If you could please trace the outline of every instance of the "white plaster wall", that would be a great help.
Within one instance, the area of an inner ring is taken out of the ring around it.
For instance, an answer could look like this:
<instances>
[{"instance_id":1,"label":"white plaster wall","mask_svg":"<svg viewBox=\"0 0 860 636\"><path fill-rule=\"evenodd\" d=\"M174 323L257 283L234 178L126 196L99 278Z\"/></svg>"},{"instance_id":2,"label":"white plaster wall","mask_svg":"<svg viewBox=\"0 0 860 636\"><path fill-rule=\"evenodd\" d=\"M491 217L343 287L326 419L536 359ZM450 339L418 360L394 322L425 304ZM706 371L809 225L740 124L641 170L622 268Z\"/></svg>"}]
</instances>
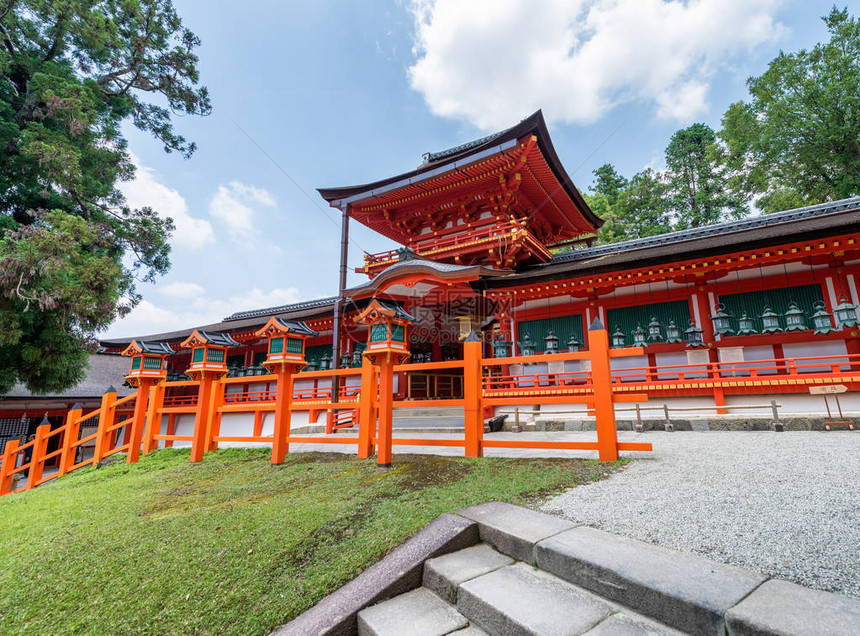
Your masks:
<instances>
[{"instance_id":1,"label":"white plaster wall","mask_svg":"<svg viewBox=\"0 0 860 636\"><path fill-rule=\"evenodd\" d=\"M819 357L825 357L821 360L807 361L798 361L799 365L822 363L822 366L814 366L800 369L804 372L830 372L832 364L845 361L837 357L847 355L847 349L844 340L830 341L789 344L783 345L784 354L786 358ZM841 365L841 370L848 370L848 365ZM830 359L826 356L835 356Z\"/></svg>"},{"instance_id":2,"label":"white plaster wall","mask_svg":"<svg viewBox=\"0 0 860 636\"><path fill-rule=\"evenodd\" d=\"M667 369L665 374L658 374L658 379L676 379L678 373L687 370L676 367L683 367L688 364L687 356L685 351L678 351L658 354L654 355L657 367L675 367Z\"/></svg>"},{"instance_id":3,"label":"white plaster wall","mask_svg":"<svg viewBox=\"0 0 860 636\"><path fill-rule=\"evenodd\" d=\"M610 369L613 371L622 371L628 369L633 369L637 368L648 367L648 360L646 355L634 356L616 357L610 359ZM644 370L641 375L634 372L624 374L624 381L646 381L646 376Z\"/></svg>"}]
</instances>

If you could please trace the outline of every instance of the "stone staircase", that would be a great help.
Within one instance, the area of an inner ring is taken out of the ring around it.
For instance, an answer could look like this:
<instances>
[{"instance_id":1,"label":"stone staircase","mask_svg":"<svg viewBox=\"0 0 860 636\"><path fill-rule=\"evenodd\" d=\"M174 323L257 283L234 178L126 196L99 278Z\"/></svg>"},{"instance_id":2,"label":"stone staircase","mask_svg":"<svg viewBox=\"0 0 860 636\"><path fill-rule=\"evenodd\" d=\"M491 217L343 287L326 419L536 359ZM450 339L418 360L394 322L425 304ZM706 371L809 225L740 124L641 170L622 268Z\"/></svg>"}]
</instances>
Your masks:
<instances>
[{"instance_id":1,"label":"stone staircase","mask_svg":"<svg viewBox=\"0 0 860 636\"><path fill-rule=\"evenodd\" d=\"M725 635L819 635L846 636L860 633L860 601L835 594L811 590L787 581L773 580L752 571L630 539L508 504L492 502L440 517L377 564L283 628L277 634L351 634L384 636L419 635L579 635L599 636L692 634Z\"/></svg>"},{"instance_id":2,"label":"stone staircase","mask_svg":"<svg viewBox=\"0 0 860 636\"><path fill-rule=\"evenodd\" d=\"M462 433L464 429L464 413L462 407L407 407L394 409L392 421L393 431L405 433L427 432L440 433Z\"/></svg>"}]
</instances>

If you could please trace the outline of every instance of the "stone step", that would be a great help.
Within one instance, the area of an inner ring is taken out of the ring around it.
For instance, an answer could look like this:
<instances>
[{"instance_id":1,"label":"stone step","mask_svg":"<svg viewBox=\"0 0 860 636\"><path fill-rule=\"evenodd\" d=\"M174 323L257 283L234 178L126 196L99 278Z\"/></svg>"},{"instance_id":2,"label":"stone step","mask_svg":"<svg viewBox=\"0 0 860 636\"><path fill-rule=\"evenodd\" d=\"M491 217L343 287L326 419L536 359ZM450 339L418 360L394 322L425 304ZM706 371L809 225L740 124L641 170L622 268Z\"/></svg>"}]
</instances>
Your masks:
<instances>
[{"instance_id":1,"label":"stone step","mask_svg":"<svg viewBox=\"0 0 860 636\"><path fill-rule=\"evenodd\" d=\"M417 636L443 636L452 632L459 633L469 626L469 621L452 606L427 589L422 587L365 609L358 613L358 636L402 636L406 633Z\"/></svg>"},{"instance_id":2,"label":"stone step","mask_svg":"<svg viewBox=\"0 0 860 636\"><path fill-rule=\"evenodd\" d=\"M765 581L766 577L748 570L718 563L690 554L684 553L618 536L593 528L582 526L555 535L534 546L537 566L565 580L685 632L699 634L723 634L726 630L724 617L727 611L746 597Z\"/></svg>"},{"instance_id":3,"label":"stone step","mask_svg":"<svg viewBox=\"0 0 860 636\"><path fill-rule=\"evenodd\" d=\"M416 417L426 418L431 417L454 417L463 418L464 414L463 407L402 407L393 410L393 419Z\"/></svg>"},{"instance_id":4,"label":"stone step","mask_svg":"<svg viewBox=\"0 0 860 636\"><path fill-rule=\"evenodd\" d=\"M612 614L611 605L600 601L556 577L524 563L519 562L493 571L465 582L459 586L457 608L462 615L490 634L521 635L544 634L569 635L573 636L585 633Z\"/></svg>"},{"instance_id":5,"label":"stone step","mask_svg":"<svg viewBox=\"0 0 860 636\"><path fill-rule=\"evenodd\" d=\"M456 604L458 587L463 583L467 581L513 563L513 559L499 553L486 544L478 545L446 555L427 560L424 565L423 580L424 587L431 590L443 599L452 604Z\"/></svg>"}]
</instances>

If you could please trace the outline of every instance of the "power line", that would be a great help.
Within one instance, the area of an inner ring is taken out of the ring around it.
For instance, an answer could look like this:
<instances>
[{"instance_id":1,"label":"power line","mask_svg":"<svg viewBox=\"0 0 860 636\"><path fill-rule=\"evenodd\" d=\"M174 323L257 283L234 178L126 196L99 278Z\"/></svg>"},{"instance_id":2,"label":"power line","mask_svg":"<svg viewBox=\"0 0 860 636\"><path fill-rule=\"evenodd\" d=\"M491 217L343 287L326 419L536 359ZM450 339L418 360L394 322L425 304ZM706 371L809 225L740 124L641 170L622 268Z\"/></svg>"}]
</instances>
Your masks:
<instances>
[{"instance_id":1,"label":"power line","mask_svg":"<svg viewBox=\"0 0 860 636\"><path fill-rule=\"evenodd\" d=\"M284 170L278 162L253 138L234 120L232 120L234 124L292 183L312 204L314 204L339 230L341 226L339 222L332 218L326 209L319 205L317 201L307 193L291 175ZM350 236L350 241L360 250L364 253L368 253Z\"/></svg>"}]
</instances>

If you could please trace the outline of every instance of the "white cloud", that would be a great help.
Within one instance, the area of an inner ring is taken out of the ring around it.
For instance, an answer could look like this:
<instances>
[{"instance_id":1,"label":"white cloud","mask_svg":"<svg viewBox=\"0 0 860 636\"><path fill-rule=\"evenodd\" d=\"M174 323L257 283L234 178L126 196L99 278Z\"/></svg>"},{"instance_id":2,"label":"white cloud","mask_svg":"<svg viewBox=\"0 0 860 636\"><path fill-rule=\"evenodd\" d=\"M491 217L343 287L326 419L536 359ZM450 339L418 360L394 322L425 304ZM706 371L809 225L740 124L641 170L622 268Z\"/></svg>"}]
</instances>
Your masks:
<instances>
[{"instance_id":1,"label":"white cloud","mask_svg":"<svg viewBox=\"0 0 860 636\"><path fill-rule=\"evenodd\" d=\"M593 123L614 106L635 100L654 104L658 116L685 121L705 111L712 75L742 54L781 36L785 27L774 19L782 0L516 0L413 0L411 8L417 25L413 50L417 59L408 71L412 87L423 94L430 109L437 115L465 120L483 129L494 130L508 126L541 107L548 119L577 123Z\"/></svg>"},{"instance_id":2,"label":"white cloud","mask_svg":"<svg viewBox=\"0 0 860 636\"><path fill-rule=\"evenodd\" d=\"M193 298L204 294L205 290L202 286L192 282L184 282L178 281L157 288L160 293L166 296L187 299Z\"/></svg>"},{"instance_id":3,"label":"white cloud","mask_svg":"<svg viewBox=\"0 0 860 636\"><path fill-rule=\"evenodd\" d=\"M168 187L158 181L152 169L142 165L135 155L131 154L132 161L137 168L136 177L133 181L122 183L119 187L132 208L151 207L161 216L172 218L176 227L171 241L174 245L197 249L215 242L214 231L209 221L191 216L185 198L176 190Z\"/></svg>"},{"instance_id":4,"label":"white cloud","mask_svg":"<svg viewBox=\"0 0 860 636\"><path fill-rule=\"evenodd\" d=\"M256 287L244 293L227 298L213 299L202 294L192 298L181 298L158 305L149 300L143 300L125 317L113 323L102 338L143 336L215 323L230 315L239 311L257 309L298 302L304 300L295 287L273 289L267 292ZM192 283L175 283L160 290L180 285L196 285Z\"/></svg>"},{"instance_id":5,"label":"white cloud","mask_svg":"<svg viewBox=\"0 0 860 636\"><path fill-rule=\"evenodd\" d=\"M231 238L235 241L250 248L249 241L254 238L256 231L253 221L255 211L251 206L255 204L273 208L277 203L270 193L263 189L233 181L228 186L220 185L211 201L209 209L211 215L223 221L231 231Z\"/></svg>"}]
</instances>

